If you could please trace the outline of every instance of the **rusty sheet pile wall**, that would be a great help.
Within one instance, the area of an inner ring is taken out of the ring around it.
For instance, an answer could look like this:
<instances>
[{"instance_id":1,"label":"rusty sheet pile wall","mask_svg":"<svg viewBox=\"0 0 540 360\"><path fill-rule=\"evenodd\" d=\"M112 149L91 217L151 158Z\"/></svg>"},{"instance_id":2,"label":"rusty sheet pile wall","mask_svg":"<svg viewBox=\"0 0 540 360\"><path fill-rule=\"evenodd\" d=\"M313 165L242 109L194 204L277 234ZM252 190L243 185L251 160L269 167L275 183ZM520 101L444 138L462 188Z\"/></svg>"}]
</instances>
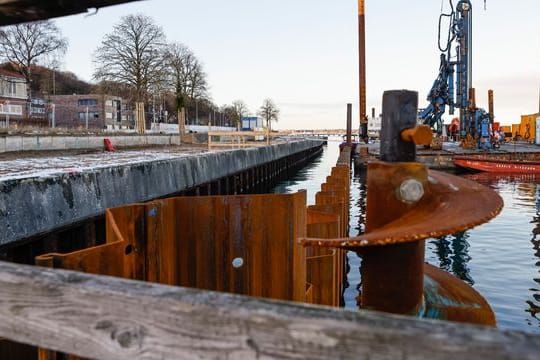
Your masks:
<instances>
[{"instance_id":1,"label":"rusty sheet pile wall","mask_svg":"<svg viewBox=\"0 0 540 360\"><path fill-rule=\"evenodd\" d=\"M52 253L36 257L36 265L80 271L101 275L107 275L172 285L261 297L334 306L340 306L344 274L345 250L301 246L297 240L307 236L331 239L346 236L348 231L348 210L350 179L350 149L346 148L316 197L316 204L306 207L306 191L287 194L176 197L106 210L106 244L66 254ZM56 353L41 349L39 359L52 358Z\"/></svg>"},{"instance_id":2,"label":"rusty sheet pile wall","mask_svg":"<svg viewBox=\"0 0 540 360\"><path fill-rule=\"evenodd\" d=\"M320 297L309 295L309 302L339 306L343 265L343 250L305 248L298 245L297 239L308 236L333 238L347 235L350 172L348 163L342 163L332 169L332 174L321 187L331 191L322 191L316 194L316 204L307 208L305 191L286 194L177 197L114 208L106 210L106 244L66 254L45 254L35 258L38 265L175 285L287 300L306 301L306 291L312 286L332 292L332 301L322 301ZM326 257L333 265L332 287L322 283L316 274L306 274L306 266L317 262ZM350 156L347 151L342 157Z\"/></svg>"}]
</instances>

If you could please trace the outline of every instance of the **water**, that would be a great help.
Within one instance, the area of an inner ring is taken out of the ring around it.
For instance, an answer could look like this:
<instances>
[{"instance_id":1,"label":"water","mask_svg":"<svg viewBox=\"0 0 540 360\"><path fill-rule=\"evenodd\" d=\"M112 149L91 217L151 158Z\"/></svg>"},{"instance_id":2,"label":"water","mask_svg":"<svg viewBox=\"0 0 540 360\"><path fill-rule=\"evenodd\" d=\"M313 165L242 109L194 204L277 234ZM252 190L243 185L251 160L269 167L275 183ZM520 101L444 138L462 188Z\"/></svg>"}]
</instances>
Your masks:
<instances>
[{"instance_id":1,"label":"water","mask_svg":"<svg viewBox=\"0 0 540 360\"><path fill-rule=\"evenodd\" d=\"M499 328L503 329L520 330L540 334L540 177L528 175L522 176L504 176L485 173L471 175L462 175L492 188L500 194L506 205L499 216L487 223L465 232L426 241L426 261L447 271L467 282L480 292L489 302L496 314ZM308 205L314 204L314 197L320 186L336 162L338 155L338 142L330 141L320 158L302 170L293 178L278 184L273 192L292 192L302 189L307 189ZM355 174L352 180L351 195L350 236L357 236L363 229L363 217L365 213L365 179ZM356 299L359 295L360 279L359 269L361 260L354 252L348 252L349 263L348 286L344 291L345 308L357 308Z\"/></svg>"}]
</instances>

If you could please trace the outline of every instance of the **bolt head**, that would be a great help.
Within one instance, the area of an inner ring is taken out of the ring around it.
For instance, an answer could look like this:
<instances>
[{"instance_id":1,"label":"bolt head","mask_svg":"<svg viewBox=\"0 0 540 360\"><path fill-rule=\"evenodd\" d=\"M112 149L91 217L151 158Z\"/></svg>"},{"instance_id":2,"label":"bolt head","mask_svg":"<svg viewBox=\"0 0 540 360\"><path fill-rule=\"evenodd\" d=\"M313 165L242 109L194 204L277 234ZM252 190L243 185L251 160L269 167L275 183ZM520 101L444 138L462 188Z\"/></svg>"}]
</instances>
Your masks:
<instances>
[{"instance_id":1,"label":"bolt head","mask_svg":"<svg viewBox=\"0 0 540 360\"><path fill-rule=\"evenodd\" d=\"M409 204L413 204L417 202L422 198L424 194L424 190L423 186L421 182L415 179L407 179L402 182L399 189L399 197L402 202Z\"/></svg>"},{"instance_id":2,"label":"bolt head","mask_svg":"<svg viewBox=\"0 0 540 360\"><path fill-rule=\"evenodd\" d=\"M242 267L244 263L244 259L240 257L236 257L238 258L233 259L232 264L233 267L238 269Z\"/></svg>"}]
</instances>

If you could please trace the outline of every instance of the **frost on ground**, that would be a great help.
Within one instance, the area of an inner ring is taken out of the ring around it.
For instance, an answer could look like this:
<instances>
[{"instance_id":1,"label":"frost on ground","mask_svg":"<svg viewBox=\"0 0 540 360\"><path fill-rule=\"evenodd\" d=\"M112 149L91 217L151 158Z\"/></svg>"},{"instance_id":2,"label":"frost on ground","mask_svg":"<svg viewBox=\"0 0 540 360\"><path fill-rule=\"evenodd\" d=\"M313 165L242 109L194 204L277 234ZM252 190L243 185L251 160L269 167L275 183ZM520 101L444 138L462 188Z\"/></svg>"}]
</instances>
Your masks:
<instances>
[{"instance_id":1,"label":"frost on ground","mask_svg":"<svg viewBox=\"0 0 540 360\"><path fill-rule=\"evenodd\" d=\"M106 152L60 156L52 156L48 157L38 156L11 159L0 161L0 181L13 180L42 177L49 177L64 174L69 174L93 171L97 169L135 164L154 161L167 160L189 156L206 152L203 148L192 148L176 147L174 148L158 148L112 152Z\"/></svg>"}]
</instances>

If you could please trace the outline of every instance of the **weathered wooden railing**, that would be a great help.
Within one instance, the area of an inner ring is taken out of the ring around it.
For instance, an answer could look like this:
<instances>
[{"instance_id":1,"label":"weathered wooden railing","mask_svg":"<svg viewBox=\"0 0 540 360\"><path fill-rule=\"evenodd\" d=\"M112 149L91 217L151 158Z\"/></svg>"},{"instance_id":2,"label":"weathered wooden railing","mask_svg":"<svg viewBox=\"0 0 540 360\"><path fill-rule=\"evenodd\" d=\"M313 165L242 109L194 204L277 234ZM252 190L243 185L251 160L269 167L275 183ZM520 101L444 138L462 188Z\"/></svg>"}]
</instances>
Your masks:
<instances>
[{"instance_id":1,"label":"weathered wooden railing","mask_svg":"<svg viewBox=\"0 0 540 360\"><path fill-rule=\"evenodd\" d=\"M540 352L540 337L519 332L504 332L489 328L444 322L428 321L364 311L354 311L261 299L94 275L0 262L0 337L90 358L105 359L182 359L209 358L254 359L258 358L293 359L301 358L318 359L338 358L343 359L537 359Z\"/></svg>"},{"instance_id":2,"label":"weathered wooden railing","mask_svg":"<svg viewBox=\"0 0 540 360\"><path fill-rule=\"evenodd\" d=\"M270 144L270 140L271 134L267 131L208 131L208 149L219 147L240 148L245 147L262 146L266 146ZM259 137L265 140L255 140ZM214 138L219 138L219 141L215 141ZM229 139L224 141L222 138Z\"/></svg>"}]
</instances>

